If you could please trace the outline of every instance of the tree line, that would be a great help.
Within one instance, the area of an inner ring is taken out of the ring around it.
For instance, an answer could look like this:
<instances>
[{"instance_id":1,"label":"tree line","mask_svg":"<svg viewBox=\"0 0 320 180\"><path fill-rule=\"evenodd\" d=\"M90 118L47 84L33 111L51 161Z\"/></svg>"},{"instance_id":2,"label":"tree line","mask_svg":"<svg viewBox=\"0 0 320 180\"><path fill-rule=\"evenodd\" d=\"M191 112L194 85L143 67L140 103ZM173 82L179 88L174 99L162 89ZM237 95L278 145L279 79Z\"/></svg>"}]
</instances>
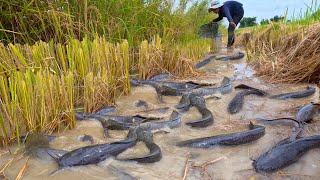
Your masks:
<instances>
[{"instance_id":1,"label":"tree line","mask_svg":"<svg viewBox=\"0 0 320 180\"><path fill-rule=\"evenodd\" d=\"M255 17L245 17L241 20L240 24L240 28L242 28L254 26L258 25L257 20L257 18ZM286 18L283 16L279 16L277 15L272 18L268 19L262 19L260 23L260 25L270 24L268 23L272 22L277 22L282 21Z\"/></svg>"}]
</instances>

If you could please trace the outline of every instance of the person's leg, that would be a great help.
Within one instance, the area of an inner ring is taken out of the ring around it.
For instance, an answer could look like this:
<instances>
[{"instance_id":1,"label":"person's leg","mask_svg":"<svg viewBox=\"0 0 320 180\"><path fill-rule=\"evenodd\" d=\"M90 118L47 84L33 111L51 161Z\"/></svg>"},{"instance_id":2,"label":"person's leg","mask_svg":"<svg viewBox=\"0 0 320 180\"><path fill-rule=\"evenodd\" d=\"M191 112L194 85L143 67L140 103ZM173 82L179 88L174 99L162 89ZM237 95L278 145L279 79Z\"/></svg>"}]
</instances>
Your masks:
<instances>
[{"instance_id":1,"label":"person's leg","mask_svg":"<svg viewBox=\"0 0 320 180\"><path fill-rule=\"evenodd\" d=\"M231 29L230 28L229 26L228 32L229 36L228 34L228 47L230 47L234 44L235 40L235 28L232 29L231 27ZM234 23L237 25L239 24L244 15L244 13L243 8L241 12L239 12L239 15L234 16L233 19ZM231 32L229 32L229 29L231 30L233 31ZM229 42L229 38L230 36L230 40ZM230 41L230 45L229 43Z\"/></svg>"},{"instance_id":2,"label":"person's leg","mask_svg":"<svg viewBox=\"0 0 320 180\"><path fill-rule=\"evenodd\" d=\"M227 47L229 48L233 45L234 41L234 35L235 27L233 27L230 25L229 24L228 33L228 42Z\"/></svg>"}]
</instances>

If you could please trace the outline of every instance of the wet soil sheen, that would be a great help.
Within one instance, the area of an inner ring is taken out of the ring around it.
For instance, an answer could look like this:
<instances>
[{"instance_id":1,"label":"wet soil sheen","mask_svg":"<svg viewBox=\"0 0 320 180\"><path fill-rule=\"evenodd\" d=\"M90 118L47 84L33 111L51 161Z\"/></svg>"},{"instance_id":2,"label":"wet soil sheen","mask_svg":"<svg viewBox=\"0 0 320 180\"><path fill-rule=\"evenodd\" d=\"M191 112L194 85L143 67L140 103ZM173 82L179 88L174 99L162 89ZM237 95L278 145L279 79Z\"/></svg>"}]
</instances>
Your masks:
<instances>
[{"instance_id":1,"label":"wet soil sheen","mask_svg":"<svg viewBox=\"0 0 320 180\"><path fill-rule=\"evenodd\" d=\"M133 162L118 161L110 158L98 164L65 169L50 175L53 171L57 170L57 163L53 161L45 161L33 158L29 159L26 171L23 179L37 180L44 179L68 180L107 179L129 179L133 177L137 179L182 179L186 171L186 179L296 179L320 179L320 149L311 150L296 163L276 173L266 175L257 173L253 169L251 159L255 159L278 142L290 135L292 127L283 125L266 125L266 135L256 141L245 145L222 147L216 147L209 149L200 149L182 148L175 145L179 141L247 130L250 120L257 124L256 118L263 118L294 117L297 107L312 102L318 102L319 90L312 96L307 98L291 100L277 100L252 95L245 97L245 102L242 110L234 115L229 115L227 110L228 104L239 90L233 90L232 94L218 95L221 99L213 98L207 100L206 105L213 115L215 120L213 125L203 129L197 129L188 126L184 123L201 118L200 113L194 108L183 114L181 127L169 130L169 134L159 133L154 134L154 140L161 148L163 156L160 162L149 164L140 164ZM260 79L254 76L254 71L246 65L245 59L232 61L212 61L200 70L207 72L205 76L187 80L215 83L219 84L224 76L232 78L234 86L243 83L266 91L272 94L304 90L307 84L291 85L284 84L278 85L267 84ZM58 138L51 142L50 146L57 149L70 150L88 145L91 142L80 142L78 137L85 134L93 137L95 143L105 143L124 139L128 131L110 131L111 138L104 138L101 124L96 121L82 121L77 123L77 127L72 130L57 134ZM159 115L168 119L175 105L177 105L181 97L164 97L165 103L159 103L154 88L147 86L134 88L129 96L124 96L117 100L117 115L133 115L145 108L134 106L140 99L148 102L149 108L172 107L166 114L157 113L152 114L144 113L151 116ZM3 174L9 179L15 179L28 158L24 156L19 160L15 159ZM118 156L122 157L136 157L149 153L144 143L139 143ZM306 126L303 136L320 134L320 122L317 116L312 123ZM13 157L4 150L0 152L0 163L1 167Z\"/></svg>"}]
</instances>

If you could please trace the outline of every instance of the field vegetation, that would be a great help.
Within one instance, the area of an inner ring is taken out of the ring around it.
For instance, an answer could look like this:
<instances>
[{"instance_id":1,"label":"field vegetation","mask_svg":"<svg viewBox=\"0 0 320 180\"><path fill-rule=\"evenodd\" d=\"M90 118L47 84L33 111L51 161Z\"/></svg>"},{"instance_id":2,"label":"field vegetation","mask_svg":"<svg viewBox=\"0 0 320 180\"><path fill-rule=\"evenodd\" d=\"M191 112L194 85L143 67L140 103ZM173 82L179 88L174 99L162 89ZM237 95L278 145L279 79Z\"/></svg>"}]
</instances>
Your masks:
<instances>
[{"instance_id":1,"label":"field vegetation","mask_svg":"<svg viewBox=\"0 0 320 180\"><path fill-rule=\"evenodd\" d=\"M188 0L181 0L177 7L172 1L154 0L150 1L134 0L82 0L57 0L53 1L33 0L16 0L12 1L0 1L0 135L1 145L6 145L28 132L38 131L48 133L64 130L75 127L75 111L94 112L105 105L114 104L116 97L130 93L130 77L146 78L159 72L170 72L177 76L183 76L195 73L193 63L210 50L210 42L206 40L200 40L197 35L197 31L200 25L209 22L212 18L207 12L207 0L200 0L189 7Z\"/></svg>"},{"instance_id":2,"label":"field vegetation","mask_svg":"<svg viewBox=\"0 0 320 180\"><path fill-rule=\"evenodd\" d=\"M245 47L251 65L253 65L258 75L264 77L267 81L275 83L289 83L310 82L319 84L320 76L320 23L320 9L315 0L313 3L303 15L289 21L285 17L282 21L276 22L270 22L270 23L242 29L240 31L241 41L241 46Z\"/></svg>"}]
</instances>

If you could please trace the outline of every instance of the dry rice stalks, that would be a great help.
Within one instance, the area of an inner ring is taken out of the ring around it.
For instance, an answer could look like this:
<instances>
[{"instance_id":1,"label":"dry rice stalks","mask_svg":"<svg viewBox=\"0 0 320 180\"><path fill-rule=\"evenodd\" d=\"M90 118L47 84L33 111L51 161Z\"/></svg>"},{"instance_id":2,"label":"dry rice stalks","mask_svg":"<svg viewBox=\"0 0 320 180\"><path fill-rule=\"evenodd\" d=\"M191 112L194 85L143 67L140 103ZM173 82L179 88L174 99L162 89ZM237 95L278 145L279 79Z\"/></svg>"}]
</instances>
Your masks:
<instances>
[{"instance_id":1,"label":"dry rice stalks","mask_svg":"<svg viewBox=\"0 0 320 180\"><path fill-rule=\"evenodd\" d=\"M315 82L319 82L320 78L320 25L318 24L312 26L306 30L302 29L295 33L286 35L285 31L282 26L278 29L273 29L269 28L254 39L250 40L249 44L246 46L250 54L251 54L258 60L250 62L254 66L258 75L265 77L269 82L276 83L282 83Z\"/></svg>"}]
</instances>

